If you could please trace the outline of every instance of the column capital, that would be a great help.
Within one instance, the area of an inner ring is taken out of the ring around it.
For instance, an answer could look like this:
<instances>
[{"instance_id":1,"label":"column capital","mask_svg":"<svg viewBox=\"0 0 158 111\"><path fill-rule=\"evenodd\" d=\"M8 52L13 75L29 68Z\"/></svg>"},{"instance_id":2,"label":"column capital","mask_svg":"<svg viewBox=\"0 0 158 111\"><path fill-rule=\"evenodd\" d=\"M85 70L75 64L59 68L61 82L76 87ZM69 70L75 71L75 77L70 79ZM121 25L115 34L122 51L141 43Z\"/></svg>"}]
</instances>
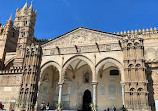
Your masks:
<instances>
[{"instance_id":1,"label":"column capital","mask_svg":"<svg viewBox=\"0 0 158 111\"><path fill-rule=\"evenodd\" d=\"M124 82L119 83L123 86L124 84L125 86L125 82Z\"/></svg>"},{"instance_id":2,"label":"column capital","mask_svg":"<svg viewBox=\"0 0 158 111\"><path fill-rule=\"evenodd\" d=\"M61 82L58 82L58 85L63 85L65 83Z\"/></svg>"},{"instance_id":3,"label":"column capital","mask_svg":"<svg viewBox=\"0 0 158 111\"><path fill-rule=\"evenodd\" d=\"M99 83L97 82L92 82L92 85L97 85Z\"/></svg>"}]
</instances>

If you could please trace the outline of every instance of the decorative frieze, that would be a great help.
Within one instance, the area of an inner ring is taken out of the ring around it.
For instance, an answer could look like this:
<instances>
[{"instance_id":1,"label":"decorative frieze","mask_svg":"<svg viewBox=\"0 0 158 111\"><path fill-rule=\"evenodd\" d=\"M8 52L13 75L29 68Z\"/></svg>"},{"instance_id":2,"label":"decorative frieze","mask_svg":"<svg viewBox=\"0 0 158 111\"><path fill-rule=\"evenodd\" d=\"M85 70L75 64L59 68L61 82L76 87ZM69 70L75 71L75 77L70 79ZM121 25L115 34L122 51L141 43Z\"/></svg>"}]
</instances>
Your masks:
<instances>
[{"instance_id":1,"label":"decorative frieze","mask_svg":"<svg viewBox=\"0 0 158 111\"><path fill-rule=\"evenodd\" d=\"M70 47L60 48L59 46L59 49L55 48L49 49L43 49L43 55L48 55L46 56L51 55L70 54L82 53L95 52L113 51L117 51L122 49L120 48L119 44L115 43L113 44L99 44L98 47L95 45L79 46L77 46L77 51L75 45L74 47Z\"/></svg>"}]
</instances>

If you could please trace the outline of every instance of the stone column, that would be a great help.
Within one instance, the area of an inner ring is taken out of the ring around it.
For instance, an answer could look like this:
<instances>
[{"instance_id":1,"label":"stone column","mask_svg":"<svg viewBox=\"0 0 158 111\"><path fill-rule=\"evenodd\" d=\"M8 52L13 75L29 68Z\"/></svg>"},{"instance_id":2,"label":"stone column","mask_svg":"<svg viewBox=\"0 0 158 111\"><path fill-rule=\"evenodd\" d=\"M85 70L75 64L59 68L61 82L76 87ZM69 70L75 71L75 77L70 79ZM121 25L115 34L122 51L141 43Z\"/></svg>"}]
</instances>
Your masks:
<instances>
[{"instance_id":1,"label":"stone column","mask_svg":"<svg viewBox=\"0 0 158 111\"><path fill-rule=\"evenodd\" d=\"M61 101L62 91L62 85L64 84L59 83L59 93L58 100L58 104L61 105Z\"/></svg>"},{"instance_id":2,"label":"stone column","mask_svg":"<svg viewBox=\"0 0 158 111\"><path fill-rule=\"evenodd\" d=\"M93 98L94 110L96 110L97 102L97 82L94 82L92 83L93 87Z\"/></svg>"},{"instance_id":3,"label":"stone column","mask_svg":"<svg viewBox=\"0 0 158 111\"><path fill-rule=\"evenodd\" d=\"M121 84L122 90L122 100L124 107L125 105L125 84Z\"/></svg>"}]
</instances>

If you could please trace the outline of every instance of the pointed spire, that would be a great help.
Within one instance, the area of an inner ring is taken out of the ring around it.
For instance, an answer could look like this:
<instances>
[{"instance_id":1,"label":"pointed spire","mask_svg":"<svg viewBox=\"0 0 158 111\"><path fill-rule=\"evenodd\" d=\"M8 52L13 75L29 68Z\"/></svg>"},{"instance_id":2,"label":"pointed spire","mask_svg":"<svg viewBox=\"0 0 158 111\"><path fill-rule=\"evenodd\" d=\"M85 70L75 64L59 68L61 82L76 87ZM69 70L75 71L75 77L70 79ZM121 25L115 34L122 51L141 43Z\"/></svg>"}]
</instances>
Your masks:
<instances>
[{"instance_id":1,"label":"pointed spire","mask_svg":"<svg viewBox=\"0 0 158 111\"><path fill-rule=\"evenodd\" d=\"M121 30L120 34L123 35L123 32Z\"/></svg>"},{"instance_id":2,"label":"pointed spire","mask_svg":"<svg viewBox=\"0 0 158 111\"><path fill-rule=\"evenodd\" d=\"M32 6L33 1L31 1L31 5L30 5L29 9L33 9L33 4Z\"/></svg>"},{"instance_id":3,"label":"pointed spire","mask_svg":"<svg viewBox=\"0 0 158 111\"><path fill-rule=\"evenodd\" d=\"M128 29L127 33L129 34L130 32Z\"/></svg>"},{"instance_id":4,"label":"pointed spire","mask_svg":"<svg viewBox=\"0 0 158 111\"><path fill-rule=\"evenodd\" d=\"M27 1L26 2L23 8L23 9L28 8Z\"/></svg>"},{"instance_id":5,"label":"pointed spire","mask_svg":"<svg viewBox=\"0 0 158 111\"><path fill-rule=\"evenodd\" d=\"M9 20L12 21L12 15L11 13Z\"/></svg>"},{"instance_id":6,"label":"pointed spire","mask_svg":"<svg viewBox=\"0 0 158 111\"><path fill-rule=\"evenodd\" d=\"M139 29L138 32L141 32L141 29Z\"/></svg>"}]
</instances>

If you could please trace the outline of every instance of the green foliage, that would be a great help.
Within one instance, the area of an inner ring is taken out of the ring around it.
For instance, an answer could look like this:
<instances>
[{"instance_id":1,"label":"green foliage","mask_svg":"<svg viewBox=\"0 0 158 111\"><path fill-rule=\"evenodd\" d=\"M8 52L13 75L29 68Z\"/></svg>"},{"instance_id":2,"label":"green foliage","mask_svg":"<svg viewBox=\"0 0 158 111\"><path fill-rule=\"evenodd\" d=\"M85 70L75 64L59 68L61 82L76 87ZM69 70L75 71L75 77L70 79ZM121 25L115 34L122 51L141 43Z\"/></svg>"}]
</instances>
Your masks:
<instances>
[{"instance_id":1,"label":"green foliage","mask_svg":"<svg viewBox=\"0 0 158 111\"><path fill-rule=\"evenodd\" d=\"M35 106L35 104L31 104L31 108L34 108Z\"/></svg>"},{"instance_id":2,"label":"green foliage","mask_svg":"<svg viewBox=\"0 0 158 111\"><path fill-rule=\"evenodd\" d=\"M94 111L94 104L92 102L90 105L92 111Z\"/></svg>"},{"instance_id":3,"label":"green foliage","mask_svg":"<svg viewBox=\"0 0 158 111\"><path fill-rule=\"evenodd\" d=\"M60 106L60 104L56 104L56 108L57 110Z\"/></svg>"},{"instance_id":4,"label":"green foliage","mask_svg":"<svg viewBox=\"0 0 158 111\"><path fill-rule=\"evenodd\" d=\"M21 108L24 109L26 108L25 104L23 104Z\"/></svg>"}]
</instances>

